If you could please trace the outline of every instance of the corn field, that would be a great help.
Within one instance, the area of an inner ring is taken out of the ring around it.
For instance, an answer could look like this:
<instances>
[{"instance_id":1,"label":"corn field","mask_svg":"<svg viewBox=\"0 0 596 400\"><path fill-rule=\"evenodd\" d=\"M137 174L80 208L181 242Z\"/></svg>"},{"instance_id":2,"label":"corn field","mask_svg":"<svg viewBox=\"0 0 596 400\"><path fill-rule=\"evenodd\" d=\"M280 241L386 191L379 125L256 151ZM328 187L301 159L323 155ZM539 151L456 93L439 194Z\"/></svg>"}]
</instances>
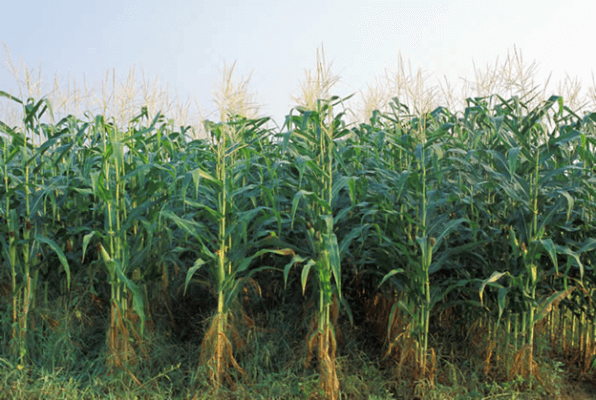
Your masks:
<instances>
[{"instance_id":1,"label":"corn field","mask_svg":"<svg viewBox=\"0 0 596 400\"><path fill-rule=\"evenodd\" d=\"M19 127L0 122L0 264L2 365L18 370L36 367L73 372L82 360L91 360L95 369L122 376L137 386L164 384L167 374L182 374L189 397L208 390L236 390L260 379L259 371L280 368L270 347L254 345L273 329L280 341L292 336L291 351L305 374L314 374L318 383L305 397L339 399L350 390L341 379L342 363L355 343L368 343L369 357L378 357L395 382L425 382L429 386L449 384L449 365L459 359L479 359L486 380L541 382L540 363L546 356L559 357L593 379L596 362L594 302L596 251L596 112L577 115L557 95L531 109L526 98L493 96L467 99L465 108L459 112L440 107L428 113L415 113L395 97L384 112L375 111L367 122L347 125L340 97L317 100L315 107L293 109L280 130L267 129L267 119L232 115L219 122L205 121L205 139L192 139L187 128L144 108L123 127L101 115L67 116L52 124L52 106L48 100L20 99L0 91L2 98L22 105L24 119ZM178 346L193 342L198 363L163 372L170 360L159 353L165 342ZM143 368L158 368L160 380L143 377ZM275 319L286 321L282 331Z\"/></svg>"}]
</instances>

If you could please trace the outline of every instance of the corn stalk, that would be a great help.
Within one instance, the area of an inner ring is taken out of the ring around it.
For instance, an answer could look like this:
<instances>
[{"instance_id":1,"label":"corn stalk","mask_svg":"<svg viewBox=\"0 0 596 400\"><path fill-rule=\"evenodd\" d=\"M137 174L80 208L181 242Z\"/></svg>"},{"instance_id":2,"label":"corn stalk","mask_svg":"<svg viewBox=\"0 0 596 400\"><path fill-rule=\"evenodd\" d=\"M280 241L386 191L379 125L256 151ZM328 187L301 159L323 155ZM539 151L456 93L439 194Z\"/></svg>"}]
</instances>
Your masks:
<instances>
[{"instance_id":1,"label":"corn stalk","mask_svg":"<svg viewBox=\"0 0 596 400\"><path fill-rule=\"evenodd\" d=\"M36 150L35 137L40 141L46 139L43 125L40 121L45 112L52 113L51 106L45 98L36 102L32 98L25 102L1 91L0 95L23 105L23 122L22 129L9 127L0 122L0 132L8 136L2 137L1 168L3 173L4 197L0 213L6 220L6 239L2 239L2 253L10 268L12 295L12 313L11 346L13 354L20 364L28 363L28 333L31 321L30 314L35 304L39 273L46 246L56 253L66 273L67 279L67 287L70 287L70 268L63 251L53 239L46 237L45 226L47 221L39 208L39 202L33 201L40 197L37 192L43 181L43 161L41 152Z\"/></svg>"}]
</instances>

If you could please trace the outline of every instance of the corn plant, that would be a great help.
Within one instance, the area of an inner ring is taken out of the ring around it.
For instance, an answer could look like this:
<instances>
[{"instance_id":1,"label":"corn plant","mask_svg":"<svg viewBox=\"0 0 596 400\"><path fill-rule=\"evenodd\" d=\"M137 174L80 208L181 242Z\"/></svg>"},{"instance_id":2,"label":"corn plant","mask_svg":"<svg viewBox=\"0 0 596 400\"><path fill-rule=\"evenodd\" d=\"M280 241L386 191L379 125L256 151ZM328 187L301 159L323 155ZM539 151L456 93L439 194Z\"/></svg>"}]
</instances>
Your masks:
<instances>
[{"instance_id":1,"label":"corn plant","mask_svg":"<svg viewBox=\"0 0 596 400\"><path fill-rule=\"evenodd\" d=\"M274 228L278 225L274 214L266 207L252 204L254 200L261 197L257 186L249 179L253 162L260 158L253 147L268 132L258 129L266 120L248 120L237 118L224 123L205 123L212 140L206 151L199 151L196 164L186 168L191 183L188 194L184 194L182 209L170 209L162 211L162 216L173 222L198 248L194 265L188 270L185 287L190 284L194 275L202 270L204 266L208 267L207 276L217 300L217 307L204 336L201 353L201 363L207 366L212 383L216 389L227 381L231 382L231 368L242 374L243 370L234 357L234 349L239 350L243 343L238 331L239 321L246 318L237 299L240 292L248 282L255 283L251 276L266 267L253 268L254 261L264 254L292 255L294 250L269 248L264 245L268 237L280 235Z\"/></svg>"},{"instance_id":2,"label":"corn plant","mask_svg":"<svg viewBox=\"0 0 596 400\"><path fill-rule=\"evenodd\" d=\"M23 106L23 129L11 128L4 124L0 124L0 131L9 137L2 137L2 164L4 191L4 200L1 213L6 221L6 239L2 239L2 254L10 268L12 293L12 330L11 337L13 353L20 363L27 363L27 343L30 320L30 312L35 303L38 281L45 245L55 252L66 273L68 286L70 286L70 268L63 251L51 237L47 237L45 226L47 221L38 202L33 200L39 197L37 192L43 181L43 153L37 150L36 139L40 142L46 138L45 126L39 121L47 110L51 115L51 105L44 99L37 102L30 98L26 103L1 91L0 96L7 97Z\"/></svg>"},{"instance_id":3,"label":"corn plant","mask_svg":"<svg viewBox=\"0 0 596 400\"><path fill-rule=\"evenodd\" d=\"M144 121L148 119L147 109L143 108L140 114L129 122L126 132L99 116L87 125L89 139L83 181L86 186L85 190L93 197L93 214L98 223L86 225L82 244L83 262L89 246L93 243L103 264L99 265L109 277L110 289L110 327L107 334L108 364L112 367L119 367L134 362L139 351L147 357L144 344L146 322L153 324L150 311L151 305L146 299L155 277L161 275L162 293L167 289L171 271L167 268L169 264L176 265L180 261L168 250L168 245L159 213L169 195L171 183L174 179L181 144L185 139L185 128L177 133L159 112L146 126ZM92 261L89 266L91 278L99 272L95 269L97 263Z\"/></svg>"},{"instance_id":4,"label":"corn plant","mask_svg":"<svg viewBox=\"0 0 596 400\"><path fill-rule=\"evenodd\" d=\"M515 311L522 316L521 322L524 339L518 351L524 352L527 365L523 369L530 375L535 374L533 357L535 348L534 340L535 324L546 315L544 310L552 308L553 302L559 302L569 294L567 287L542 297L537 296L541 285L547 279L551 280L560 276L558 262L560 256L568 257L578 269L578 278L583 279L584 267L579 255L592 246L587 244L577 251L568 245L556 244L557 238L552 236L556 228L565 226L570 220L574 207L574 199L580 192L580 188L567 177L576 175L578 167L568 153L569 145L579 137L572 132L566 132L557 127L550 134L546 129L545 120L554 104L559 104L559 109L554 115L555 120L560 119L564 109L561 98L552 97L547 102L524 115L525 105L515 98L509 101L501 101L499 127L492 126L500 143L485 153L491 160L483 159L482 166L490 176L491 181L499 183L494 189L501 200L499 204L507 211L504 230L509 238L509 245L504 257L508 265L506 272L494 271L489 278L483 281L480 290L481 297L486 284L492 285L502 277L508 276L510 284L505 287L499 285L498 304L498 321L506 308L507 297L515 292ZM550 270L544 267L543 256L548 256L554 268Z\"/></svg>"},{"instance_id":5,"label":"corn plant","mask_svg":"<svg viewBox=\"0 0 596 400\"><path fill-rule=\"evenodd\" d=\"M92 178L92 187L96 197L103 205L105 236L98 245L108 274L111 288L110 299L110 325L107 336L108 358L108 363L117 366L121 366L134 358L133 354L134 350L130 346L130 338L127 330L123 327L128 315L128 299L120 282L124 276L123 270L127 267L128 255L125 248L125 240L121 227L124 209L121 202L122 194L125 184L122 180L124 164L124 150L118 127L106 123L100 115L94 122L93 128L97 130L97 134L102 137L102 150L103 156L98 171L93 171ZM85 238L91 240L91 235Z\"/></svg>"},{"instance_id":6,"label":"corn plant","mask_svg":"<svg viewBox=\"0 0 596 400\"><path fill-rule=\"evenodd\" d=\"M311 269L313 269L314 291L318 307L307 340L307 366L312 358L314 348L319 365L321 385L326 398L336 399L339 395L339 385L335 363L337 344L335 328L336 311L332 312L342 300L341 291L341 249L347 248L352 237L347 235L339 240L336 234L336 216L334 208L341 190L347 187L352 178L346 175L345 167L337 168L341 163L338 156L337 141L347 136L348 130L342 125L342 113L333 116L333 109L341 100L335 96L327 100L318 100L316 110L298 109L300 115L288 117L287 124L289 130L284 139L285 153L291 155L298 174L294 189L295 193L292 200L291 221L291 230L298 221L305 237L307 246L285 267L284 276L286 283L291 266L297 263L304 263L301 278L302 287L305 292Z\"/></svg>"},{"instance_id":7,"label":"corn plant","mask_svg":"<svg viewBox=\"0 0 596 400\"><path fill-rule=\"evenodd\" d=\"M398 295L388 316L387 334L389 342L389 353L398 340L409 342L412 337L414 345L408 344L403 356L412 350L417 371L414 376L432 376L434 369L434 357L428 342L431 311L453 288L464 285L465 281L433 288L432 275L444 267L448 253L452 258L459 253L472 250L478 243L469 243L462 247L448 249L444 242L450 234L465 235L467 230L461 227L467 218L455 218L457 209L450 201L450 189L444 186L450 173L450 167L446 165L445 148L449 143L442 109L437 109L433 113L405 121L407 108L396 100L393 106L394 115L385 117L386 129L390 134L383 160L385 166L392 165L395 170L382 170L381 166L377 167L380 191L369 201L375 205L376 214L380 217L375 223L380 231L380 249L387 255L383 258L389 267L379 269L383 276L379 286L391 281L393 288L403 294ZM407 314L408 328L403 332L392 332L398 312ZM432 365L427 365L430 356Z\"/></svg>"}]
</instances>

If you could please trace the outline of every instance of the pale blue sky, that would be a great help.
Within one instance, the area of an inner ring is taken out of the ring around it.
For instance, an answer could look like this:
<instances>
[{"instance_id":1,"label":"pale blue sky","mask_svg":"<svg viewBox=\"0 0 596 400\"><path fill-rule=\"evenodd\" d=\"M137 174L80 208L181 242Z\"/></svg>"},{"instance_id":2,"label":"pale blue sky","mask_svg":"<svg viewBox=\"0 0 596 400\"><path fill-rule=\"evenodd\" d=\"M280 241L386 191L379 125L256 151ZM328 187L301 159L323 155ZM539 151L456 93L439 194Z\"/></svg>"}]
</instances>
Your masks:
<instances>
[{"instance_id":1,"label":"pale blue sky","mask_svg":"<svg viewBox=\"0 0 596 400\"><path fill-rule=\"evenodd\" d=\"M29 67L41 67L44 78L50 80L56 74L96 83L104 79L107 70L115 68L117 75L125 78L132 66L143 67L149 77L157 75L183 97L195 96L204 112L213 111L212 93L224 62L235 63L238 77L252 73L251 85L263 114L273 116L279 123L292 106L291 95L297 96L305 68L314 68L316 49L323 43L327 61L333 61L333 70L342 77L336 94L346 95L364 88L387 70L396 70L398 53L414 67L457 82L459 78L472 78L473 60L479 67L503 58L517 46L528 63L535 60L539 65L539 72L545 77L552 71L556 80L568 75L581 78L585 86L592 86L591 73L596 65L594 17L596 13L596 1L528 1L435 1L363 0L239 1L227 0L197 1L31 0L26 2L10 1L2 6L3 17L0 26L0 42L5 42L15 62L21 60ZM6 68L0 68L0 90L11 89L12 79ZM7 58L2 50L1 63Z\"/></svg>"}]
</instances>

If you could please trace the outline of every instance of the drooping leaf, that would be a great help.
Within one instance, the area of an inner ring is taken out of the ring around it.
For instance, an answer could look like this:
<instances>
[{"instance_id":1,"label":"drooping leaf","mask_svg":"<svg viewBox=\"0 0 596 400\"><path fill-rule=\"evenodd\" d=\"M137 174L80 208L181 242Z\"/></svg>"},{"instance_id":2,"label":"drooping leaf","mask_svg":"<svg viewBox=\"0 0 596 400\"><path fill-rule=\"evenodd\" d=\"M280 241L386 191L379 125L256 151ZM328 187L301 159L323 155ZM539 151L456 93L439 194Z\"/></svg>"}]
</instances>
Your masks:
<instances>
[{"instance_id":1,"label":"drooping leaf","mask_svg":"<svg viewBox=\"0 0 596 400\"><path fill-rule=\"evenodd\" d=\"M184 295L186 295L186 292L189 284L193 276L198 270L202 268L202 267L205 263L205 261L201 259L197 259L194 263L194 264L188 271L186 275L186 277L184 289Z\"/></svg>"},{"instance_id":2,"label":"drooping leaf","mask_svg":"<svg viewBox=\"0 0 596 400\"><path fill-rule=\"evenodd\" d=\"M70 288L71 274L69 265L65 255L60 247L53 240L40 235L35 236L35 240L40 243L43 243L49 246L57 255L65 271L67 279L67 287Z\"/></svg>"},{"instance_id":3,"label":"drooping leaf","mask_svg":"<svg viewBox=\"0 0 596 400\"><path fill-rule=\"evenodd\" d=\"M482 282L479 291L479 295L481 304L483 304L483 293L486 285L497 281L502 277L505 276L510 276L510 274L508 271L502 272L498 272L496 271L492 273L490 277L483 281Z\"/></svg>"}]
</instances>

